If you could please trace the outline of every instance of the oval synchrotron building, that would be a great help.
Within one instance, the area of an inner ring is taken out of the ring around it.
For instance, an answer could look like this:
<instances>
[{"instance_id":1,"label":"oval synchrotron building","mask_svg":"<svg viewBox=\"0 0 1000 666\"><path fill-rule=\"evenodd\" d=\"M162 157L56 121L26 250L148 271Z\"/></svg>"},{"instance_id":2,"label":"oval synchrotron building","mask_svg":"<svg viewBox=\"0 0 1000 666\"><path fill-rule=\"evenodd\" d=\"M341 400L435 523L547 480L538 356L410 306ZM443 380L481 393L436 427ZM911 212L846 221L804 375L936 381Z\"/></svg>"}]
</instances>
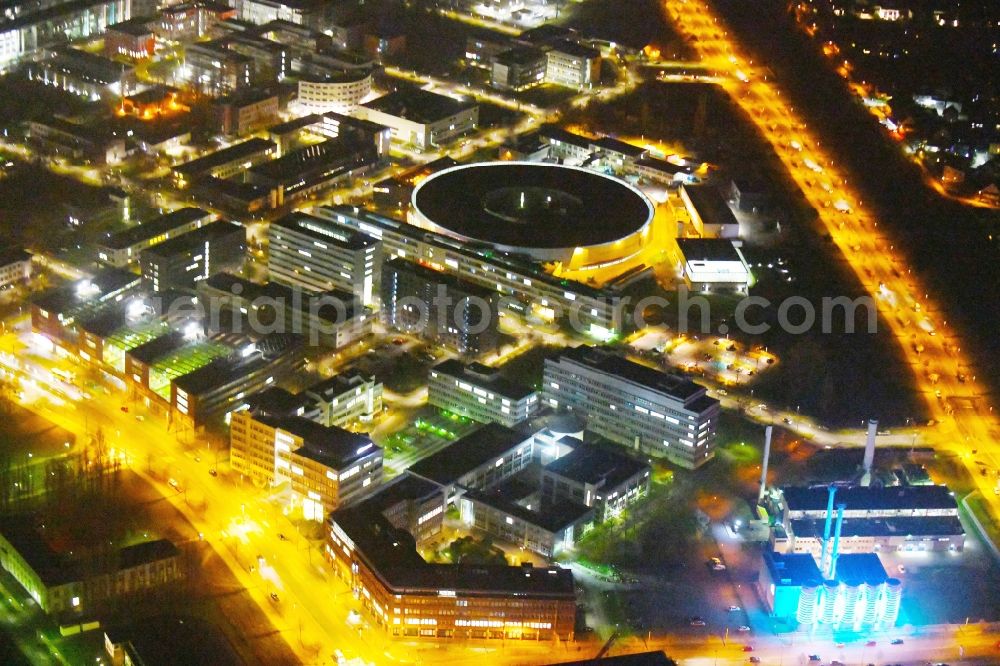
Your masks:
<instances>
[{"instance_id":1,"label":"oval synchrotron building","mask_svg":"<svg viewBox=\"0 0 1000 666\"><path fill-rule=\"evenodd\" d=\"M488 162L451 167L430 176L419 184L411 195L410 222L416 225L479 246L490 246L500 251L525 255L541 262L561 262L565 267L580 268L618 263L641 251L649 236L655 208L648 198L636 188L617 178L583 168L536 162Z\"/></svg>"}]
</instances>

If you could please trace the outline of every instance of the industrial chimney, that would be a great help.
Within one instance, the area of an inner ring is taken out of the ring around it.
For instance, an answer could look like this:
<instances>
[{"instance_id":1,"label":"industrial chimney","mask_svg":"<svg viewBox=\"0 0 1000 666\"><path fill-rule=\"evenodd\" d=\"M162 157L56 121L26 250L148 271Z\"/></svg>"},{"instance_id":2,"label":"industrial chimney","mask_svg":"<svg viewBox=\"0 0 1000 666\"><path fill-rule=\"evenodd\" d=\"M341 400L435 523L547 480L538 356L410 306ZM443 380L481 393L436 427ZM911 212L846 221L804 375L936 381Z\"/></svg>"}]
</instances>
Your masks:
<instances>
[{"instance_id":1,"label":"industrial chimney","mask_svg":"<svg viewBox=\"0 0 1000 666\"><path fill-rule=\"evenodd\" d=\"M759 495L758 496L758 504L760 504L764 497L766 489L767 476L772 433L773 426L767 425L765 433L765 439Z\"/></svg>"},{"instance_id":2,"label":"industrial chimney","mask_svg":"<svg viewBox=\"0 0 1000 666\"><path fill-rule=\"evenodd\" d=\"M875 444L878 426L878 421L875 419L870 419L868 424L863 463L863 474L861 482L861 486L869 486L871 481L871 475L875 451Z\"/></svg>"},{"instance_id":3,"label":"industrial chimney","mask_svg":"<svg viewBox=\"0 0 1000 666\"><path fill-rule=\"evenodd\" d=\"M828 550L830 537L836 487L832 485L828 487L828 503L826 513L822 546L821 557L819 564L821 571L826 571L826 561Z\"/></svg>"},{"instance_id":4,"label":"industrial chimney","mask_svg":"<svg viewBox=\"0 0 1000 666\"><path fill-rule=\"evenodd\" d=\"M842 503L837 505L837 516L834 539L833 548L830 565L828 579L834 580L836 575L837 560L839 556L839 544L841 536L843 516L846 505Z\"/></svg>"}]
</instances>

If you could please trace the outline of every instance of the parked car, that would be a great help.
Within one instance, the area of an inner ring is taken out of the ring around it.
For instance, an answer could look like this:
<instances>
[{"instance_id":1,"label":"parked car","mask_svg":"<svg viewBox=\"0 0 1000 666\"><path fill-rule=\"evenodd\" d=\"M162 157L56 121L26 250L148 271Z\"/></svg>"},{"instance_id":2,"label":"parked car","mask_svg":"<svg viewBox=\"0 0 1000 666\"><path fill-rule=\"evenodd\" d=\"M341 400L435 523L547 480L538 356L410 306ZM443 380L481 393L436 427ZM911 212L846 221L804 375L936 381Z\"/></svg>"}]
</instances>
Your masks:
<instances>
[{"instance_id":1,"label":"parked car","mask_svg":"<svg viewBox=\"0 0 1000 666\"><path fill-rule=\"evenodd\" d=\"M904 643L904 640L899 638L895 638L897 639L893 639L890 641L891 645L900 645Z\"/></svg>"}]
</instances>

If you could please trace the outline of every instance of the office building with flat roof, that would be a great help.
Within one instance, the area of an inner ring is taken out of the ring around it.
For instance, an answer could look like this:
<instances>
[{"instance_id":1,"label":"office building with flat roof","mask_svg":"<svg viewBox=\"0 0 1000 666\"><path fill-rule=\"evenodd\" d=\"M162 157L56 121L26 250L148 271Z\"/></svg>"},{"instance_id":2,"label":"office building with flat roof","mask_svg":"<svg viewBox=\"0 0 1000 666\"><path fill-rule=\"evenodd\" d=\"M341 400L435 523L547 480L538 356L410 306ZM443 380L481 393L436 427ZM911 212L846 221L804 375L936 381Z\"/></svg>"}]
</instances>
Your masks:
<instances>
[{"instance_id":1,"label":"office building with flat roof","mask_svg":"<svg viewBox=\"0 0 1000 666\"><path fill-rule=\"evenodd\" d=\"M110 26L130 18L132 11L132 0L80 0L69 2L58 0L11 0L4 3L3 21L0 25L0 70L7 70L19 61L36 55L39 51L53 46L100 35Z\"/></svg>"},{"instance_id":2,"label":"office building with flat roof","mask_svg":"<svg viewBox=\"0 0 1000 666\"><path fill-rule=\"evenodd\" d=\"M589 87L600 82L601 54L595 49L589 48L568 40L560 40L551 44L546 53L545 82L571 87L582 88Z\"/></svg>"},{"instance_id":3,"label":"office building with flat roof","mask_svg":"<svg viewBox=\"0 0 1000 666\"><path fill-rule=\"evenodd\" d=\"M423 149L438 147L459 136L475 129L478 125L479 107L475 102L460 101L450 97L415 88L405 88L368 102L361 103L354 112L356 116L391 128L396 141Z\"/></svg>"},{"instance_id":4,"label":"office building with flat roof","mask_svg":"<svg viewBox=\"0 0 1000 666\"><path fill-rule=\"evenodd\" d=\"M23 284L29 281L32 273L32 255L25 250L0 250L0 289L19 284Z\"/></svg>"},{"instance_id":5,"label":"office building with flat roof","mask_svg":"<svg viewBox=\"0 0 1000 666\"><path fill-rule=\"evenodd\" d=\"M230 452L233 469L262 487L289 483L289 505L294 509L300 509L307 520L324 520L329 512L357 500L376 488L382 480L382 450L365 435L353 433L336 426L324 426L301 416L274 416L252 411L237 411L232 414L230 426L231 440Z\"/></svg>"},{"instance_id":6,"label":"office building with flat roof","mask_svg":"<svg viewBox=\"0 0 1000 666\"><path fill-rule=\"evenodd\" d=\"M501 90L514 90L519 91L542 84L545 80L547 55L544 51L530 46L515 46L495 55L492 59L490 82L491 87Z\"/></svg>"},{"instance_id":7,"label":"office building with flat roof","mask_svg":"<svg viewBox=\"0 0 1000 666\"><path fill-rule=\"evenodd\" d=\"M237 272L242 269L246 252L246 230L241 226L227 221L218 221L148 248L139 253L139 263L144 286L155 292L176 288L193 287L196 283L220 272Z\"/></svg>"},{"instance_id":8,"label":"office building with flat roof","mask_svg":"<svg viewBox=\"0 0 1000 666\"><path fill-rule=\"evenodd\" d=\"M403 481L392 484L361 503L335 512L331 517L326 556L332 561L337 576L349 584L374 626L395 638L573 640L576 610L573 577L568 569L549 567L448 564L429 564L420 557L412 525L405 517L415 515L407 496L428 497L424 489L408 475ZM417 517L417 522L437 522L445 508L440 494L436 505Z\"/></svg>"},{"instance_id":9,"label":"office building with flat roof","mask_svg":"<svg viewBox=\"0 0 1000 666\"><path fill-rule=\"evenodd\" d=\"M740 234L739 222L720 191L715 185L701 184L682 184L679 189L680 197L686 207L688 214L695 229L702 238L738 238Z\"/></svg>"},{"instance_id":10,"label":"office building with flat roof","mask_svg":"<svg viewBox=\"0 0 1000 666\"><path fill-rule=\"evenodd\" d=\"M526 435L498 424L492 423L483 426L454 442L444 449L419 461L409 468L410 473L433 482L444 488L450 502L466 489L483 489L492 487L526 468L532 462L534 441L532 435Z\"/></svg>"},{"instance_id":11,"label":"office building with flat roof","mask_svg":"<svg viewBox=\"0 0 1000 666\"><path fill-rule=\"evenodd\" d=\"M259 138L252 138L174 167L173 172L175 181L179 187L185 187L198 178L209 176L224 179L235 175L256 164L272 159L277 153L278 147L274 142Z\"/></svg>"},{"instance_id":12,"label":"office building with flat roof","mask_svg":"<svg viewBox=\"0 0 1000 666\"><path fill-rule=\"evenodd\" d=\"M554 409L570 410L585 416L588 430L647 455L662 456L683 467L694 469L706 463L714 456L716 428L720 411L719 401L708 396L705 388L683 377L664 373L625 359L601 348L581 346L563 352L557 358L544 360L543 401Z\"/></svg>"},{"instance_id":13,"label":"office building with flat roof","mask_svg":"<svg viewBox=\"0 0 1000 666\"><path fill-rule=\"evenodd\" d=\"M182 428L198 428L213 420L226 418L229 413L245 405L245 398L286 380L304 367L304 349L303 339L290 335L270 335L227 357L216 359L207 365L173 380L171 384L170 417L172 425Z\"/></svg>"},{"instance_id":14,"label":"office building with flat roof","mask_svg":"<svg viewBox=\"0 0 1000 666\"><path fill-rule=\"evenodd\" d=\"M185 573L179 549L171 542L165 539L144 542L121 548L99 562L84 562L70 552L59 551L50 540L49 532L30 515L18 515L0 520L0 566L10 574L33 599L44 612L60 619L78 618L92 615L112 602L114 598L138 593L176 581L184 577Z\"/></svg>"},{"instance_id":15,"label":"office building with flat roof","mask_svg":"<svg viewBox=\"0 0 1000 666\"><path fill-rule=\"evenodd\" d=\"M198 282L198 293L212 318L218 313L217 321L209 321L209 327L218 326L218 332L227 331L252 334L268 331L301 335L311 346L319 345L340 349L371 334L374 316L370 309L363 306L349 293L334 291L318 293L303 293L277 283L258 284L228 273L220 273Z\"/></svg>"},{"instance_id":16,"label":"office building with flat roof","mask_svg":"<svg viewBox=\"0 0 1000 666\"><path fill-rule=\"evenodd\" d=\"M275 207L296 201L340 181L361 175L381 162L381 158L372 144L346 138L340 139L330 139L289 152L274 160L257 165L247 170L244 176L246 182L275 192Z\"/></svg>"},{"instance_id":17,"label":"office building with flat roof","mask_svg":"<svg viewBox=\"0 0 1000 666\"><path fill-rule=\"evenodd\" d=\"M620 516L623 510L649 493L651 468L647 463L604 447L581 443L565 455L549 463L543 468L541 492L543 502L555 504L565 499L595 509L594 518L598 523Z\"/></svg>"},{"instance_id":18,"label":"office building with flat roof","mask_svg":"<svg viewBox=\"0 0 1000 666\"><path fill-rule=\"evenodd\" d=\"M363 233L346 229L311 215L295 212L273 221L268 230L269 251L268 270L272 280L290 286L312 291L340 290L350 292L364 305L370 307L375 306L378 286L381 282L382 256L381 242Z\"/></svg>"},{"instance_id":19,"label":"office building with flat roof","mask_svg":"<svg viewBox=\"0 0 1000 666\"><path fill-rule=\"evenodd\" d=\"M104 307L122 301L139 290L141 280L138 275L116 268L106 268L91 277L82 279L73 283L46 290L31 299L31 321L32 331L43 334L58 344L67 343L75 351L77 340L76 322L80 319L92 316Z\"/></svg>"},{"instance_id":20,"label":"office building with flat roof","mask_svg":"<svg viewBox=\"0 0 1000 666\"><path fill-rule=\"evenodd\" d=\"M678 238L676 242L679 250L678 271L689 289L702 292L725 291L746 294L753 280L748 264L736 242L725 238Z\"/></svg>"},{"instance_id":21,"label":"office building with flat roof","mask_svg":"<svg viewBox=\"0 0 1000 666\"><path fill-rule=\"evenodd\" d=\"M383 264L381 287L382 320L387 327L413 334L468 355L476 355L494 351L499 347L499 316L496 293L448 274L398 258Z\"/></svg>"},{"instance_id":22,"label":"office building with flat roof","mask_svg":"<svg viewBox=\"0 0 1000 666\"><path fill-rule=\"evenodd\" d=\"M569 321L579 326L582 332L603 341L631 330L635 324L627 315L627 303L614 292L555 277L530 262L500 253L474 248L453 238L413 226L402 221L375 214L359 208L341 206L315 208L313 214L344 227L360 231L382 241L384 256L405 258L455 275L465 281L495 292L500 297L500 304L506 312L522 317L536 317L548 322Z\"/></svg>"},{"instance_id":23,"label":"office building with flat roof","mask_svg":"<svg viewBox=\"0 0 1000 666\"><path fill-rule=\"evenodd\" d=\"M577 540L593 525L595 518L595 509L574 501L566 500L534 506L525 506L506 497L502 493L476 490L466 490L458 502L462 523L493 535L509 543L550 558L573 548Z\"/></svg>"},{"instance_id":24,"label":"office building with flat roof","mask_svg":"<svg viewBox=\"0 0 1000 666\"><path fill-rule=\"evenodd\" d=\"M534 390L503 378L498 369L477 363L465 364L455 359L449 359L430 368L428 382L428 403L483 423L493 422L510 427L528 419L540 408L539 394Z\"/></svg>"},{"instance_id":25,"label":"office building with flat roof","mask_svg":"<svg viewBox=\"0 0 1000 666\"><path fill-rule=\"evenodd\" d=\"M186 207L159 216L123 231L112 234L105 240L98 243L97 256L102 263L121 268L138 259L140 252L150 247L197 229L212 222L215 218L213 214L198 208Z\"/></svg>"}]
</instances>

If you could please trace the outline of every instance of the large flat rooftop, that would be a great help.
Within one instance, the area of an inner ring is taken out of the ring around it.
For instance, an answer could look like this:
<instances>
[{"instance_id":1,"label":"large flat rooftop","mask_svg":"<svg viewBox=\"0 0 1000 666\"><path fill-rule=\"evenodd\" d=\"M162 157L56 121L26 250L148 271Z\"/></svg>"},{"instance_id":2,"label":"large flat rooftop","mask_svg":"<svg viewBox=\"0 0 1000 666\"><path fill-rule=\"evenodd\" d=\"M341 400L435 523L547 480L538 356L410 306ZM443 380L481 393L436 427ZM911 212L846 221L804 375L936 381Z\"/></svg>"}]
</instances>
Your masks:
<instances>
[{"instance_id":1,"label":"large flat rooftop","mask_svg":"<svg viewBox=\"0 0 1000 666\"><path fill-rule=\"evenodd\" d=\"M536 392L532 388L509 380L501 376L498 369L486 366L479 363L466 364L457 359L448 359L432 367L433 371L482 387L487 387L499 395L514 400L520 400Z\"/></svg>"},{"instance_id":2,"label":"large flat rooftop","mask_svg":"<svg viewBox=\"0 0 1000 666\"><path fill-rule=\"evenodd\" d=\"M518 432L498 424L487 424L454 442L444 449L418 462L409 468L410 472L444 486L452 484L465 474L500 457L525 442L526 438Z\"/></svg>"},{"instance_id":3,"label":"large flat rooftop","mask_svg":"<svg viewBox=\"0 0 1000 666\"><path fill-rule=\"evenodd\" d=\"M111 235L102 245L112 249L126 249L139 243L147 241L203 218L208 220L213 214L198 208L186 207L162 215L123 231Z\"/></svg>"},{"instance_id":4,"label":"large flat rooftop","mask_svg":"<svg viewBox=\"0 0 1000 666\"><path fill-rule=\"evenodd\" d=\"M366 108L419 123L426 124L442 120L476 106L475 102L469 101L460 101L450 97L415 88L404 88L361 105Z\"/></svg>"},{"instance_id":5,"label":"large flat rooftop","mask_svg":"<svg viewBox=\"0 0 1000 666\"><path fill-rule=\"evenodd\" d=\"M860 486L838 487L835 494L834 505L845 504L848 510L868 509L879 510L899 510L920 509L957 511L957 504L955 498L946 486L936 485L916 486L868 487ZM825 511L828 503L828 493L826 485L813 487L785 487L781 489L786 504L790 511Z\"/></svg>"},{"instance_id":6,"label":"large flat rooftop","mask_svg":"<svg viewBox=\"0 0 1000 666\"><path fill-rule=\"evenodd\" d=\"M661 393L686 403L704 395L706 388L680 375L668 374L629 360L615 354L596 347L580 346L563 351L559 358L565 358L605 374L611 375L655 392Z\"/></svg>"},{"instance_id":7,"label":"large flat rooftop","mask_svg":"<svg viewBox=\"0 0 1000 666\"><path fill-rule=\"evenodd\" d=\"M617 486L638 474L649 470L649 465L620 452L590 444L582 444L564 456L548 464L545 468L545 472L550 472L582 484L588 484L609 489Z\"/></svg>"}]
</instances>

